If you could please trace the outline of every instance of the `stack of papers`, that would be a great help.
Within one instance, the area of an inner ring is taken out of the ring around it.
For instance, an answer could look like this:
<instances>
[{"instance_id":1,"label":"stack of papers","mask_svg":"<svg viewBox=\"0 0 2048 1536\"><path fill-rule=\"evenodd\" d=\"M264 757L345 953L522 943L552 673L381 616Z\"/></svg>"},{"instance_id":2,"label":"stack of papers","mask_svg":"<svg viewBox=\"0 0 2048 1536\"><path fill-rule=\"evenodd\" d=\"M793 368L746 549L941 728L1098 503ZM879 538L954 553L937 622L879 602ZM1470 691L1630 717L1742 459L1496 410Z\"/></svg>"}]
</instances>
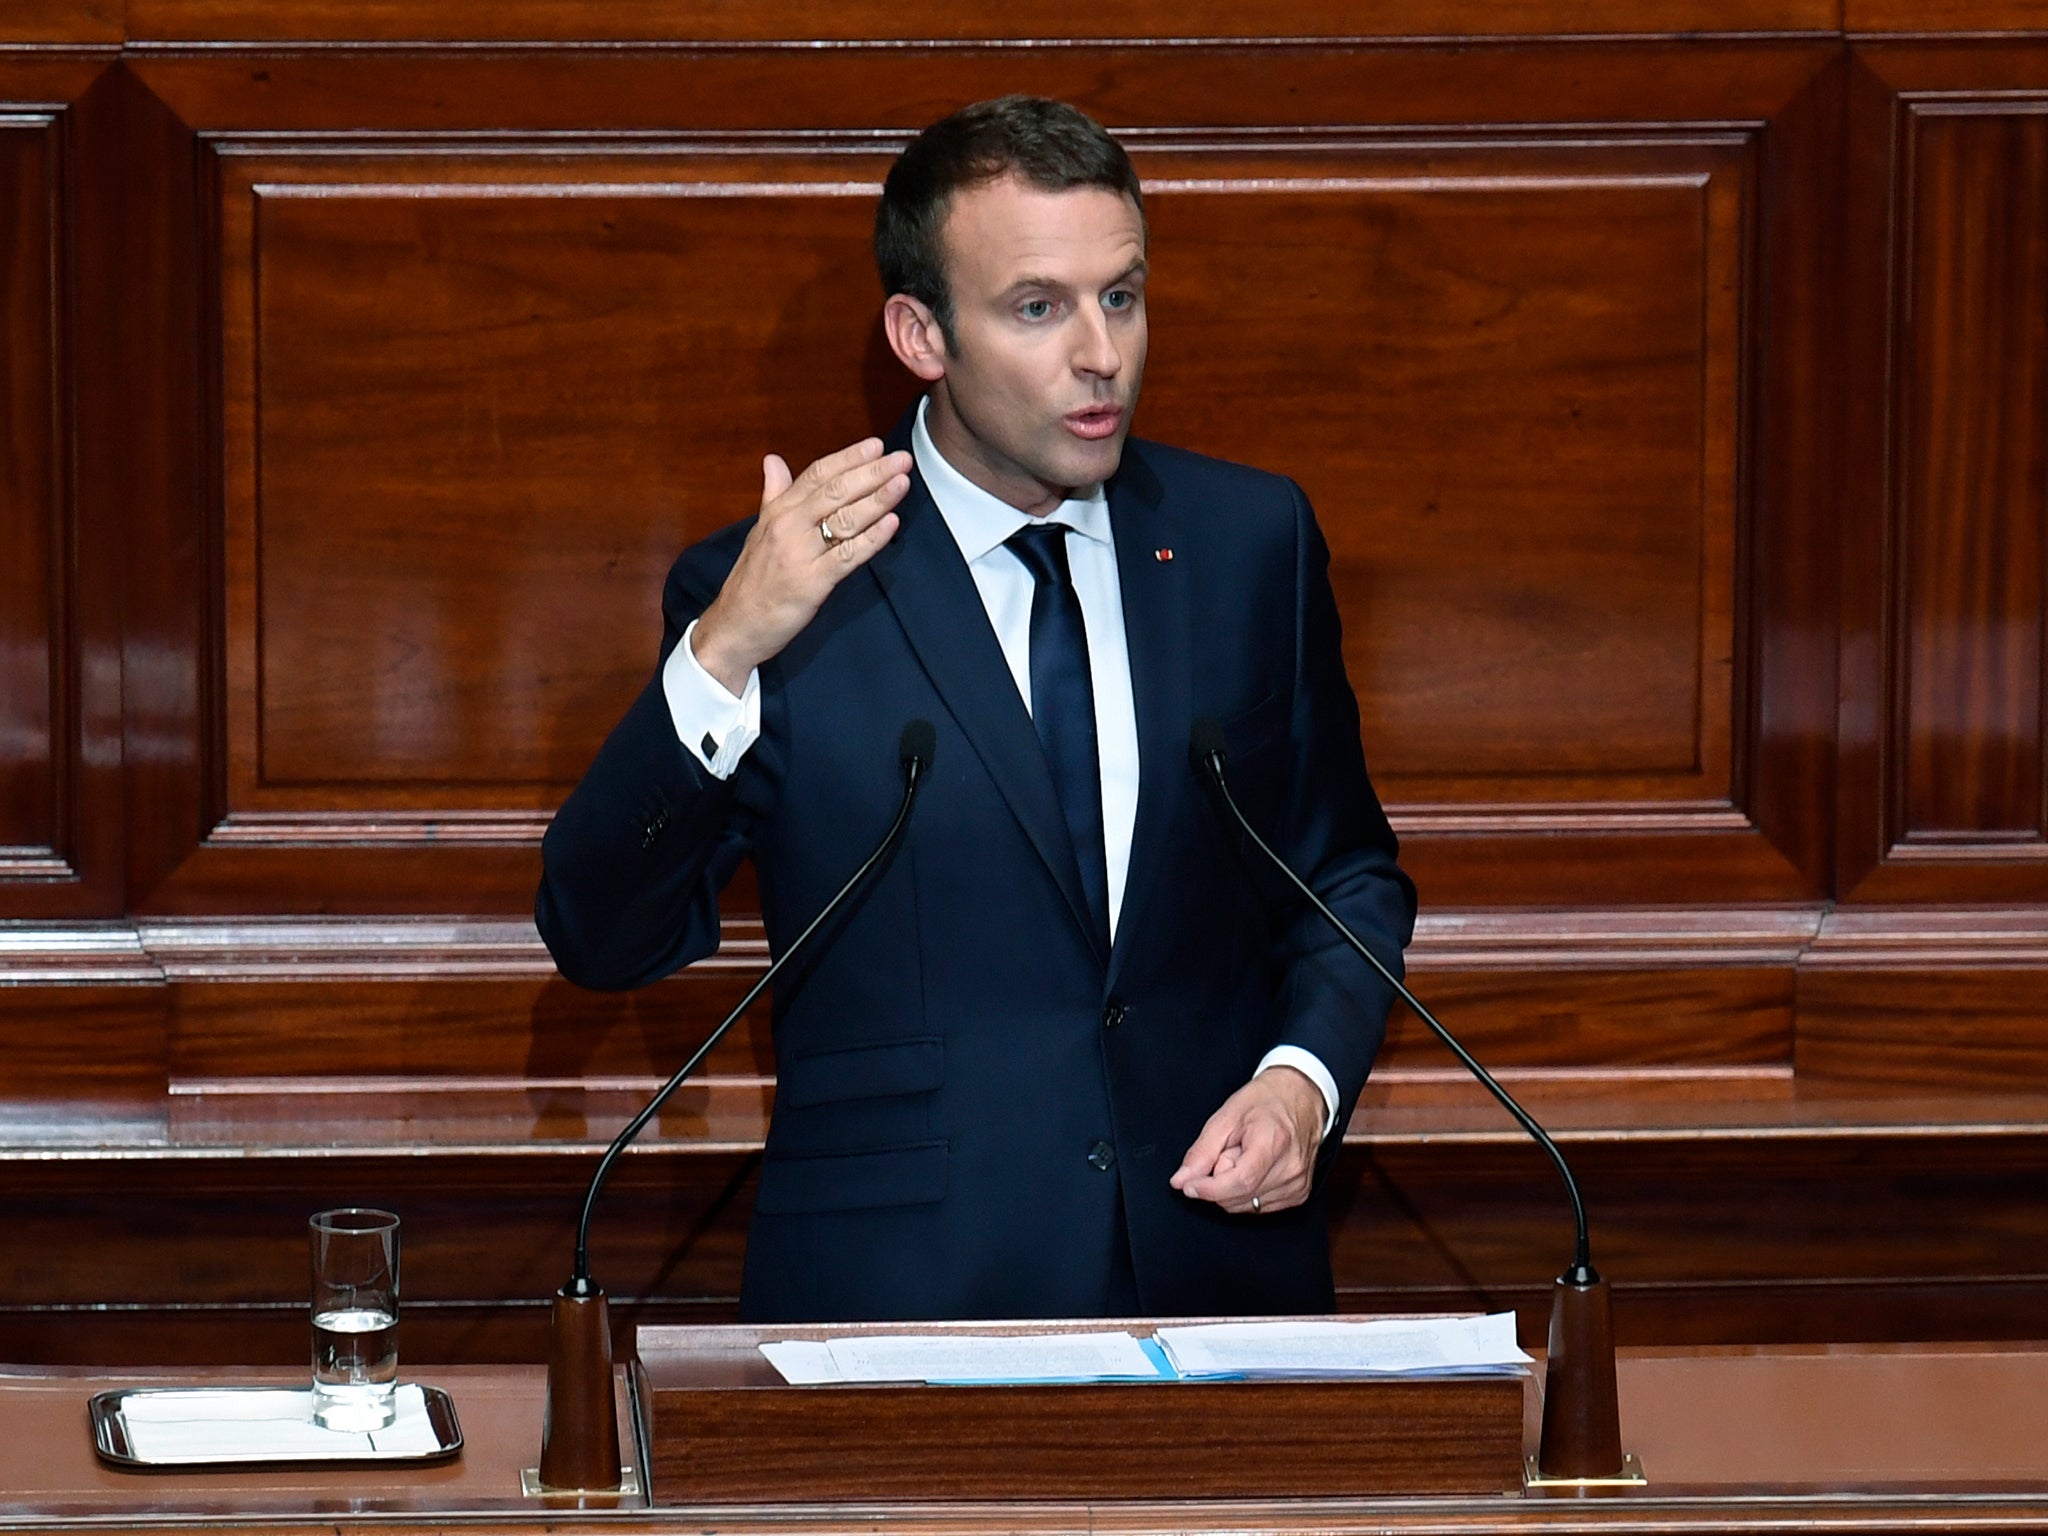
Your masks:
<instances>
[{"instance_id":1,"label":"stack of papers","mask_svg":"<svg viewBox=\"0 0 2048 1536\"><path fill-rule=\"evenodd\" d=\"M1513 1372L1530 1362L1516 1344L1513 1313L1481 1317L1253 1322L1161 1327L1153 1339L1141 1340L1125 1331L1021 1334L870 1335L829 1340L762 1343L760 1351L791 1385L882 1382L920 1382L937 1385L1241 1378L1499 1374Z\"/></svg>"},{"instance_id":2,"label":"stack of papers","mask_svg":"<svg viewBox=\"0 0 2048 1536\"><path fill-rule=\"evenodd\" d=\"M1020 1335L873 1335L818 1342L798 1341L760 1344L760 1350L791 1385L905 1381L933 1384L1155 1380L1171 1376L1161 1357L1149 1352L1127 1331Z\"/></svg>"},{"instance_id":3,"label":"stack of papers","mask_svg":"<svg viewBox=\"0 0 2048 1536\"><path fill-rule=\"evenodd\" d=\"M1477 1317L1253 1322L1159 1328L1154 1337L1181 1378L1254 1377L1340 1377L1395 1374L1436 1376L1510 1373L1531 1362L1516 1342L1513 1313Z\"/></svg>"}]
</instances>

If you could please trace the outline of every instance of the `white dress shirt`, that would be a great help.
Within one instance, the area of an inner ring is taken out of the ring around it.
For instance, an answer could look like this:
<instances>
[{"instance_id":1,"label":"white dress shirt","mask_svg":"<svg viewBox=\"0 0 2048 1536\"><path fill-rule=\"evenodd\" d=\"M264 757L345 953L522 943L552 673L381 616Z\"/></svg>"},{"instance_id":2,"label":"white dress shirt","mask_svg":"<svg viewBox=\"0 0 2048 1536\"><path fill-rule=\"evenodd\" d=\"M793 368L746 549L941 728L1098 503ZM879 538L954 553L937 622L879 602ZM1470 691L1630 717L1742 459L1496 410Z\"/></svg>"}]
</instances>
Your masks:
<instances>
[{"instance_id":1,"label":"white dress shirt","mask_svg":"<svg viewBox=\"0 0 2048 1536\"><path fill-rule=\"evenodd\" d=\"M1043 516L1072 528L1067 544L1070 573L1083 612L1097 725L1109 925L1113 940L1127 883L1139 784L1138 736L1118 572L1105 492L1099 484ZM966 562L1025 708L1030 711L1029 629L1036 580L1004 542L1034 519L972 483L940 455L925 426L928 400L920 402L911 440L914 459L933 501ZM714 777L727 778L760 734L759 671L751 674L737 698L698 664L692 649L693 622L663 667L663 689L680 741ZM1280 1046L1267 1053L1256 1070L1290 1065L1314 1081L1326 1103L1325 1136L1334 1123L1338 1097L1335 1080L1319 1057L1297 1046Z\"/></svg>"}]
</instances>

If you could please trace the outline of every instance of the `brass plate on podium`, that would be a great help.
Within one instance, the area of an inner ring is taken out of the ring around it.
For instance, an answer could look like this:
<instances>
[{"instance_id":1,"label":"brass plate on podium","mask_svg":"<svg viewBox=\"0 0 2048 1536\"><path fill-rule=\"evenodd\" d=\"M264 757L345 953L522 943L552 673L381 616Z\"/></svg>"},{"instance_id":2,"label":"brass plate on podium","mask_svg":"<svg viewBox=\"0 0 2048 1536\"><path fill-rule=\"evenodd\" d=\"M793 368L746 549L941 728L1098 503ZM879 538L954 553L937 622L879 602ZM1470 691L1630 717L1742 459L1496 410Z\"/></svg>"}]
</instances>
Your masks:
<instances>
[{"instance_id":1,"label":"brass plate on podium","mask_svg":"<svg viewBox=\"0 0 2048 1536\"><path fill-rule=\"evenodd\" d=\"M760 1341L900 1332L1041 1332L1112 1327L1149 1335L1151 1322L1052 1323L642 1328L631 1367L643 1413L650 1492L657 1505L855 1502L1337 1497L1518 1494L1522 1485L1526 1375L944 1386L897 1384L788 1386L758 1351Z\"/></svg>"}]
</instances>

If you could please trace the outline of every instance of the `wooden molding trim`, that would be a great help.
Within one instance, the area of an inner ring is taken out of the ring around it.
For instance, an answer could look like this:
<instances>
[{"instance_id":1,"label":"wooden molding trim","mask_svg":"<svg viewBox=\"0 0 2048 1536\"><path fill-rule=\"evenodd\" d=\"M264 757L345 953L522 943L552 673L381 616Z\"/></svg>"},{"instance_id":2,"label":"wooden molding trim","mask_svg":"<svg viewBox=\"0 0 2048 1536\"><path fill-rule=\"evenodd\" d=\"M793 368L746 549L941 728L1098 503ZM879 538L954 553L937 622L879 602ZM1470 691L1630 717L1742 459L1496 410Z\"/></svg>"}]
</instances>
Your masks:
<instances>
[{"instance_id":1,"label":"wooden molding trim","mask_svg":"<svg viewBox=\"0 0 2048 1536\"><path fill-rule=\"evenodd\" d=\"M278 917L239 916L0 924L0 980L111 980L108 966L126 966L125 979L158 981L379 978L483 975L521 977L552 973L552 963L530 919L468 916ZM1853 934L1863 930L1813 904L1743 909L1667 908L1432 911L1420 915L1408 958L1418 970L1717 967L1780 968L1802 963L1823 933ZM750 972L766 965L768 945L758 917L727 918L720 951L692 970ZM2048 961L2048 908L2038 913L2012 912L1981 928L1976 937L2008 946L2029 935ZM1966 946L1975 929L1957 913L1940 931Z\"/></svg>"}]
</instances>

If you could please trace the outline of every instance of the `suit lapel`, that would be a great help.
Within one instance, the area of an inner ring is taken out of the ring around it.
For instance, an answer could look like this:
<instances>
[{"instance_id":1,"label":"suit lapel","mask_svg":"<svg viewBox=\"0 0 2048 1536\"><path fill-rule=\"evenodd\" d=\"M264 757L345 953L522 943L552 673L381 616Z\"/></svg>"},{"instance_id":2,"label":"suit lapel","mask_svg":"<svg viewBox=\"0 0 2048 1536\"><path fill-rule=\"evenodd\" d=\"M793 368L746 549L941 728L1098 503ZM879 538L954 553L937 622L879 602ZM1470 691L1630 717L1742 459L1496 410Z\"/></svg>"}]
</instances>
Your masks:
<instances>
[{"instance_id":1,"label":"suit lapel","mask_svg":"<svg viewBox=\"0 0 2048 1536\"><path fill-rule=\"evenodd\" d=\"M1185 580L1175 562L1159 553L1171 550L1175 535L1160 483L1136 453L1127 446L1119 473L1110 486L1109 501L1132 682L1140 761L1140 788L1128 870L1108 976L1113 989L1165 859L1166 844L1182 799L1193 783L1188 761L1191 700L1189 616Z\"/></svg>"},{"instance_id":2,"label":"suit lapel","mask_svg":"<svg viewBox=\"0 0 2048 1536\"><path fill-rule=\"evenodd\" d=\"M867 564L944 705L963 731L1064 895L1076 921L1100 948L1083 892L1077 860L1042 747L1018 693L970 572L920 476L913 472L911 490L899 507L900 529ZM900 429L901 443L892 438L890 448L908 446L908 429Z\"/></svg>"}]
</instances>

